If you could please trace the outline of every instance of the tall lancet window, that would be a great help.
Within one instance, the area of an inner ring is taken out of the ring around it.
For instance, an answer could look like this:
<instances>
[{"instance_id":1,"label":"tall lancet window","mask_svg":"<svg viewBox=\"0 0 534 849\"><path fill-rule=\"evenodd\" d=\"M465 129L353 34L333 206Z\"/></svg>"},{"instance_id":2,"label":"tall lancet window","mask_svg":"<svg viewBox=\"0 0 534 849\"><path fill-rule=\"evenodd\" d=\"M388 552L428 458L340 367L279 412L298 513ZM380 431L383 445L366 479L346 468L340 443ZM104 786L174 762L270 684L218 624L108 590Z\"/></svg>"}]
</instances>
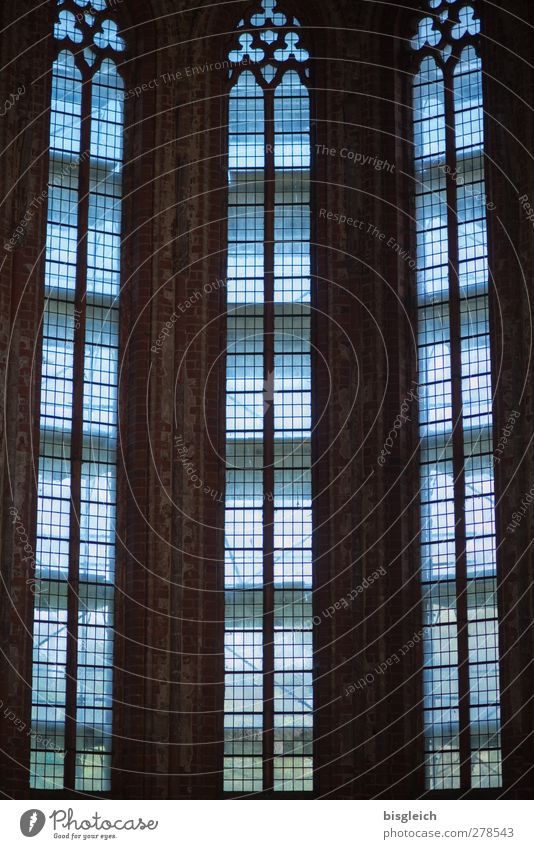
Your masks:
<instances>
[{"instance_id":1,"label":"tall lancet window","mask_svg":"<svg viewBox=\"0 0 534 849\"><path fill-rule=\"evenodd\" d=\"M481 62L477 54L479 24L474 6L452 0L429 0L413 43L418 69L414 82L414 113L418 270L420 413L422 523L421 537L424 610L424 714L427 788L437 790L499 787L501 783L500 716L491 386L486 214L494 206L486 200L484 177L484 148Z\"/></svg>"},{"instance_id":2,"label":"tall lancet window","mask_svg":"<svg viewBox=\"0 0 534 849\"><path fill-rule=\"evenodd\" d=\"M121 211L122 115L123 85L116 66L124 46L104 0L58 2L54 35L56 54L52 74L47 230L41 390L35 611L34 629L31 786L36 789L66 789L95 792L111 789L112 674L116 483L118 316Z\"/></svg>"},{"instance_id":3,"label":"tall lancet window","mask_svg":"<svg viewBox=\"0 0 534 849\"><path fill-rule=\"evenodd\" d=\"M310 144L309 53L302 47L298 21L270 0L264 0L236 29L236 47L230 54L229 138L227 415L225 557L226 623L225 752L224 789L231 792L305 791L312 790L312 655L311 470L310 447L311 405L310 306Z\"/></svg>"}]
</instances>

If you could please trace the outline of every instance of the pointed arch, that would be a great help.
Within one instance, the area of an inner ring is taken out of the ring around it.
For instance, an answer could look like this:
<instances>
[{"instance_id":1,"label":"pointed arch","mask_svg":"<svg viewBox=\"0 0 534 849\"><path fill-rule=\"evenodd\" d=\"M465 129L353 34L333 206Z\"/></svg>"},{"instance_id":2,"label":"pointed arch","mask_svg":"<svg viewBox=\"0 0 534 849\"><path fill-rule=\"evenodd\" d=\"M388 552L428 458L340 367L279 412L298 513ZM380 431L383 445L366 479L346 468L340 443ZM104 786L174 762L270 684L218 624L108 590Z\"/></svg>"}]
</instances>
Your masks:
<instances>
[{"instance_id":1,"label":"pointed arch","mask_svg":"<svg viewBox=\"0 0 534 849\"><path fill-rule=\"evenodd\" d=\"M310 96L306 85L310 72L309 54L302 42L298 22L273 0L264 0L238 25L229 74L229 198L228 217L226 489L225 559L226 621L225 756L224 787L227 792L304 792L313 790L313 744L311 503L310 170Z\"/></svg>"},{"instance_id":2,"label":"pointed arch","mask_svg":"<svg viewBox=\"0 0 534 849\"><path fill-rule=\"evenodd\" d=\"M491 369L488 305L487 212L493 205L487 203L485 192L481 62L477 54L478 21L475 4L452 0L428 0L411 45L419 68L414 80L414 123L417 233L418 249L417 294L419 317L419 357L422 521L421 532L424 638L424 712L427 788L433 790L500 788L502 781L493 455Z\"/></svg>"},{"instance_id":3,"label":"pointed arch","mask_svg":"<svg viewBox=\"0 0 534 849\"><path fill-rule=\"evenodd\" d=\"M116 67L125 48L113 14L113 4L100 0L59 0L53 36L57 53L52 70L48 203L43 331L38 488L31 759L30 786L35 790L107 791L111 789L113 641L116 484L118 329L119 324L123 81Z\"/></svg>"}]
</instances>

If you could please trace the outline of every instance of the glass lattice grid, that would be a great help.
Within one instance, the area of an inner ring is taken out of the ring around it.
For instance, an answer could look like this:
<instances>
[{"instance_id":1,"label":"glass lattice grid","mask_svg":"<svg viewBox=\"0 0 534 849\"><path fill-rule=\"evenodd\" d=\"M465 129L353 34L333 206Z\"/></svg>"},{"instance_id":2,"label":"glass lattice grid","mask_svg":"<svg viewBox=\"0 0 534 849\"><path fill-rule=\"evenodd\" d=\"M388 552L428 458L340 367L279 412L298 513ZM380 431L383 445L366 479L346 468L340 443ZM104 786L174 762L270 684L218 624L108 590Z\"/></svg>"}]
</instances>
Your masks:
<instances>
[{"instance_id":1,"label":"glass lattice grid","mask_svg":"<svg viewBox=\"0 0 534 849\"><path fill-rule=\"evenodd\" d=\"M466 549L468 585L468 638L470 695L471 781L474 788L499 787L502 781L500 726L500 694L498 670L498 624L496 600L495 510L492 430L492 398L489 324L486 205L483 153L483 118L481 62L472 46L464 48L454 71L454 90L459 218L458 222L461 334L462 390L464 441Z\"/></svg>"},{"instance_id":2,"label":"glass lattice grid","mask_svg":"<svg viewBox=\"0 0 534 849\"><path fill-rule=\"evenodd\" d=\"M465 554L468 580L469 710L471 749L471 787L499 786L501 781L499 722L499 705L493 469L491 431L491 373L489 344L486 203L483 164L481 65L473 47L467 47L455 65L453 79L456 171L451 167L446 145L446 123L452 123L452 117L445 114L445 86L443 72L430 55L422 59L414 83L414 119L418 255L418 272L421 471L421 530L424 631L424 692L427 787L437 790L460 788L460 761L455 513L454 481L459 461L464 473ZM454 182L457 219L462 413L464 448L462 458L453 458L451 356L449 288L449 243L447 199L447 173Z\"/></svg>"},{"instance_id":3,"label":"glass lattice grid","mask_svg":"<svg viewBox=\"0 0 534 849\"><path fill-rule=\"evenodd\" d=\"M122 148L122 82L112 59L103 59L92 77L83 80L72 53L64 49L53 64L50 136L50 153L41 393L36 575L39 580L35 607L31 774L30 783L35 789L60 789L65 785L66 657L74 648L68 635L67 608L69 565L74 359L76 331L85 320L85 337L77 341L83 348L83 419L80 502L76 507L80 535L79 560L76 566L78 619L77 624L76 715L76 746L74 788L97 793L111 788L111 729L113 646L113 595L115 544L119 261ZM81 301L77 292L77 248L84 235L78 227L78 203L83 194L88 197L87 268ZM82 85L91 89L90 145L81 151ZM80 187L80 174L87 159L88 186ZM74 23L64 34L76 41Z\"/></svg>"},{"instance_id":4,"label":"glass lattice grid","mask_svg":"<svg viewBox=\"0 0 534 849\"><path fill-rule=\"evenodd\" d=\"M88 791L110 790L111 783L113 628L113 594L115 551L119 323L118 297L119 293L121 216L122 116L123 84L113 61L104 59L92 82L90 159L89 216L87 247L87 295L84 361L82 480L80 518L78 662L76 788Z\"/></svg>"},{"instance_id":5,"label":"glass lattice grid","mask_svg":"<svg viewBox=\"0 0 534 849\"><path fill-rule=\"evenodd\" d=\"M312 790L312 710L311 502L310 211L310 151L309 96L297 72L286 72L274 90L260 86L252 72L242 71L231 90L229 116L228 302L226 536L226 618L225 789L232 792L256 792L264 789L265 760L272 760L273 790L294 792ZM264 634L265 503L273 514L274 631L271 636ZM266 639L274 644L274 750L265 750L265 696L262 673ZM265 330L266 268L272 268L272 329ZM274 183L274 206L271 210L273 242L266 242L267 214L265 204L271 179ZM272 491L266 492L265 441L273 441ZM265 333L274 337L273 372L266 373ZM266 132L273 134L274 154L269 167L265 157ZM265 127L265 103L271 102L273 127ZM269 82L275 74L263 69L264 78Z\"/></svg>"},{"instance_id":6,"label":"glass lattice grid","mask_svg":"<svg viewBox=\"0 0 534 849\"><path fill-rule=\"evenodd\" d=\"M40 412L40 446L38 490L36 556L36 575L38 591L35 596L32 699L32 737L30 778L31 786L38 789L60 789L64 782L67 633L67 583L69 568L70 510L71 487L70 476L70 453L73 392L74 335L77 316L75 312L76 254L78 235L77 209L80 160L81 75L70 52L62 51L53 65L50 135L51 141L46 249L45 254L45 310L43 318L43 341Z\"/></svg>"},{"instance_id":7,"label":"glass lattice grid","mask_svg":"<svg viewBox=\"0 0 534 849\"><path fill-rule=\"evenodd\" d=\"M226 411L225 627L224 789L235 792L259 791L263 785L263 400L264 378L263 360L264 342L264 106L263 93L251 73L244 71L231 91L229 105L229 182L228 221Z\"/></svg>"},{"instance_id":8,"label":"glass lattice grid","mask_svg":"<svg viewBox=\"0 0 534 849\"><path fill-rule=\"evenodd\" d=\"M308 791L313 789L313 687L312 682L313 648L311 582L311 543L312 537L310 432L311 428L310 269L310 131L309 95L296 71L287 71L274 92L275 185L274 234L274 298L275 302L274 413L275 464L274 473L274 577L275 583L274 688L274 791Z\"/></svg>"}]
</instances>

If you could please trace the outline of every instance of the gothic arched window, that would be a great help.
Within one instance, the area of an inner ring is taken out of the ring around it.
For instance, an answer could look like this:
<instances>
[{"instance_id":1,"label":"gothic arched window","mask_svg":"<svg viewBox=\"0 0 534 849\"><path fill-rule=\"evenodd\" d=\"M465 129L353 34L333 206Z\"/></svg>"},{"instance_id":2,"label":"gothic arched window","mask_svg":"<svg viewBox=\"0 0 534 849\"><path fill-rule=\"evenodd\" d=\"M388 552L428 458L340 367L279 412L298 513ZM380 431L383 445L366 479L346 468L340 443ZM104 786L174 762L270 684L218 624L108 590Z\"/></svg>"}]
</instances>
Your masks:
<instances>
[{"instance_id":1,"label":"gothic arched window","mask_svg":"<svg viewBox=\"0 0 534 849\"><path fill-rule=\"evenodd\" d=\"M474 7L461 0L428 0L412 45L418 69L414 82L414 128L418 259L417 282L419 353L422 527L421 533L424 622L424 714L427 788L436 790L500 787L501 783L500 712L490 346L488 309L487 210L494 206L486 200L484 174L484 146L481 61L477 53L479 24Z\"/></svg>"},{"instance_id":2,"label":"gothic arched window","mask_svg":"<svg viewBox=\"0 0 534 849\"><path fill-rule=\"evenodd\" d=\"M270 0L266 0L237 26L236 47L230 52L228 249L227 288L227 369L225 575L226 606L225 671L225 753L224 790L232 792L312 790L313 691L312 686L311 424L310 277L310 143L309 54L301 45L299 22Z\"/></svg>"},{"instance_id":3,"label":"gothic arched window","mask_svg":"<svg viewBox=\"0 0 534 849\"><path fill-rule=\"evenodd\" d=\"M31 755L31 787L38 789L65 789L94 792L111 789L112 676L116 482L118 333L119 321L123 83L116 67L124 45L106 0L59 0L54 33L56 56L53 64L50 141L41 389Z\"/></svg>"}]
</instances>

